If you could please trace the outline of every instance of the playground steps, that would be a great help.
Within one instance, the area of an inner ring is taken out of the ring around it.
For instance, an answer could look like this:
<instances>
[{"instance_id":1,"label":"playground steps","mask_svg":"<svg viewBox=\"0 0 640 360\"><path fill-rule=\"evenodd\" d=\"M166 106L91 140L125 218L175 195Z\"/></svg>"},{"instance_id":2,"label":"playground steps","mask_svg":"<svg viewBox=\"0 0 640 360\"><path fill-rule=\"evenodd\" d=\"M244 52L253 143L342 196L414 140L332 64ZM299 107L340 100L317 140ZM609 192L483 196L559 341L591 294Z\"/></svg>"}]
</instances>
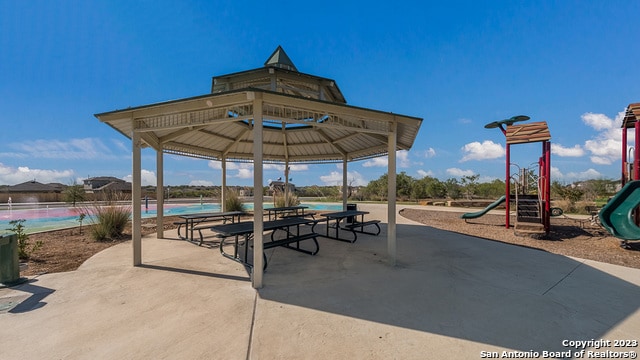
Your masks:
<instances>
[{"instance_id":1,"label":"playground steps","mask_svg":"<svg viewBox=\"0 0 640 360\"><path fill-rule=\"evenodd\" d=\"M521 222L517 222L514 227L514 232L517 234L544 234L545 232L544 225L541 223Z\"/></svg>"},{"instance_id":2,"label":"playground steps","mask_svg":"<svg viewBox=\"0 0 640 360\"><path fill-rule=\"evenodd\" d=\"M519 195L517 203L517 222L536 223L541 223L541 218L540 203L536 195Z\"/></svg>"}]
</instances>

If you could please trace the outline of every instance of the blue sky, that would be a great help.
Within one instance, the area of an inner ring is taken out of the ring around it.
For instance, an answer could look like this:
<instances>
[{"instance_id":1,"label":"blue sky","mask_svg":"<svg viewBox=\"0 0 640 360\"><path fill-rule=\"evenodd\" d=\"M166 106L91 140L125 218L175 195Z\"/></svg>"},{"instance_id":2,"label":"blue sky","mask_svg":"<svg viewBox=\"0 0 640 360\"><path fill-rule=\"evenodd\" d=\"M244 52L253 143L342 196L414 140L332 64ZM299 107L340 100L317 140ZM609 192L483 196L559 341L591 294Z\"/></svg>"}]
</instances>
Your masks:
<instances>
[{"instance_id":1,"label":"blue sky","mask_svg":"<svg viewBox=\"0 0 640 360\"><path fill-rule=\"evenodd\" d=\"M640 49L635 45L640 33L631 15L640 13L639 1L368 1L278 2L250 1L0 1L0 184L15 184L31 180L69 184L94 176L113 176L129 180L131 173L130 140L93 117L97 113L209 93L211 77L260 67L280 44L301 72L334 79L351 105L425 118L412 150L399 153L398 170L418 179L427 174L443 180L475 174L483 181L504 178L505 142L500 130L483 128L486 123L523 114L548 123L552 137L552 179L564 183L593 178L618 179L620 171L621 115L629 103L640 102ZM169 185L220 185L221 168L216 162L166 155L165 160L165 182ZM290 176L297 185L337 185L341 178L341 165L293 165ZM349 182L362 185L386 173L386 158L350 163ZM512 146L512 162L527 168L541 155L541 144ZM228 173L229 185L252 185L252 167L237 163ZM143 184L155 184L155 152L143 151ZM282 175L282 167L271 166L265 170L265 183Z\"/></svg>"}]
</instances>

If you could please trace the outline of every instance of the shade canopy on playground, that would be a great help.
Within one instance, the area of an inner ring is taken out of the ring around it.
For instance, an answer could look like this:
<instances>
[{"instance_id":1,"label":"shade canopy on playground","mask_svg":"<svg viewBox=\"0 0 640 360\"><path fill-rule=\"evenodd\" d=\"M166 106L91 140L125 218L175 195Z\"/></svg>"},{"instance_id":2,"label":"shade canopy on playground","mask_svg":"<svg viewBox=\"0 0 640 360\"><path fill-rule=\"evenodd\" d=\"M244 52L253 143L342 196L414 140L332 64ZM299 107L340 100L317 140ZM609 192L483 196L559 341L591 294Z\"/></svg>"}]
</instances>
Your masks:
<instances>
[{"instance_id":1,"label":"shade canopy on playground","mask_svg":"<svg viewBox=\"0 0 640 360\"><path fill-rule=\"evenodd\" d=\"M389 221L387 240L390 264L396 264L395 198L396 151L411 149L422 122L421 118L347 105L346 101L334 80L299 72L282 48L278 47L261 68L214 77L210 94L96 114L97 118L131 139L133 152L133 221L134 265L142 264L140 232L141 172L140 148L150 147L157 151L158 224L162 224L163 190L163 153L222 161L222 174L223 204L226 190L226 161L252 162L254 166L254 189L263 189L263 163L284 164L286 170L291 163L328 163L335 162L343 164L343 189L347 189L347 162L388 155L388 211ZM261 191L254 191L254 264L252 278L254 287L262 287L262 221L263 199ZM158 237L164 237L162 226L158 226ZM346 209L347 192L343 190L343 203Z\"/></svg>"}]
</instances>

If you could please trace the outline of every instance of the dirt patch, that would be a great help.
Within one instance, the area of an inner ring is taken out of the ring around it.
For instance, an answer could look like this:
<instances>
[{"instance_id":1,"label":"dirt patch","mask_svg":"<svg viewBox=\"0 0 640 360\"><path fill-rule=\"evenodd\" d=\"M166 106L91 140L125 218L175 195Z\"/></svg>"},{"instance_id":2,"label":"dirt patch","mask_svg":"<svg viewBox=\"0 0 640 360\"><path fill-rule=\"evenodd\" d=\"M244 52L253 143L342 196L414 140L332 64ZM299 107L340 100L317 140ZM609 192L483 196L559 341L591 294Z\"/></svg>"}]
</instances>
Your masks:
<instances>
[{"instance_id":1,"label":"dirt patch","mask_svg":"<svg viewBox=\"0 0 640 360\"><path fill-rule=\"evenodd\" d=\"M125 229L123 237L112 241L96 241L91 238L89 226L82 226L82 233L78 227L70 229L43 232L29 235L29 240L32 244L38 241L42 241L42 247L33 253L28 262L28 269L21 272L21 276L31 276L40 274L62 272L76 270L82 263L95 254L109 247L131 240L131 225L129 224ZM142 219L142 235L156 233L155 218L150 219ZM175 217L163 217L165 230L174 229L178 226L172 224L180 219Z\"/></svg>"},{"instance_id":2,"label":"dirt patch","mask_svg":"<svg viewBox=\"0 0 640 360\"><path fill-rule=\"evenodd\" d=\"M544 237L529 235L519 236L514 233L513 227L506 229L505 224L505 216L488 214L476 219L465 220L460 218L461 213L415 209L404 209L399 213L407 218L435 228L459 233L496 241L543 250L553 253L635 268L640 268L640 242L631 242L632 249L624 249L620 247L620 240L612 236L602 227L589 221L560 217L551 218L551 230L548 236ZM511 218L510 225L515 224L515 218Z\"/></svg>"}]
</instances>

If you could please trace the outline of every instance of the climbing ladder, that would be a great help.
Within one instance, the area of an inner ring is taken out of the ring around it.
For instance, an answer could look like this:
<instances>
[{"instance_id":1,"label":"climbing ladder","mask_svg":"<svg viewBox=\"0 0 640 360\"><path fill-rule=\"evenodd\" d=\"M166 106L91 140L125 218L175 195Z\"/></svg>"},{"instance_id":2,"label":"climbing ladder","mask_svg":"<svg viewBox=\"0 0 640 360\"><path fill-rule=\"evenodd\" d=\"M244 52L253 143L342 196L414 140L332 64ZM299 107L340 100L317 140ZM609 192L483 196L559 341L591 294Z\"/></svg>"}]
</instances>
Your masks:
<instances>
[{"instance_id":1,"label":"climbing ladder","mask_svg":"<svg viewBox=\"0 0 640 360\"><path fill-rule=\"evenodd\" d=\"M539 199L538 195L530 195L516 194L516 223L513 230L517 233L536 234L544 234L545 230L542 213L543 206L543 202Z\"/></svg>"}]
</instances>

